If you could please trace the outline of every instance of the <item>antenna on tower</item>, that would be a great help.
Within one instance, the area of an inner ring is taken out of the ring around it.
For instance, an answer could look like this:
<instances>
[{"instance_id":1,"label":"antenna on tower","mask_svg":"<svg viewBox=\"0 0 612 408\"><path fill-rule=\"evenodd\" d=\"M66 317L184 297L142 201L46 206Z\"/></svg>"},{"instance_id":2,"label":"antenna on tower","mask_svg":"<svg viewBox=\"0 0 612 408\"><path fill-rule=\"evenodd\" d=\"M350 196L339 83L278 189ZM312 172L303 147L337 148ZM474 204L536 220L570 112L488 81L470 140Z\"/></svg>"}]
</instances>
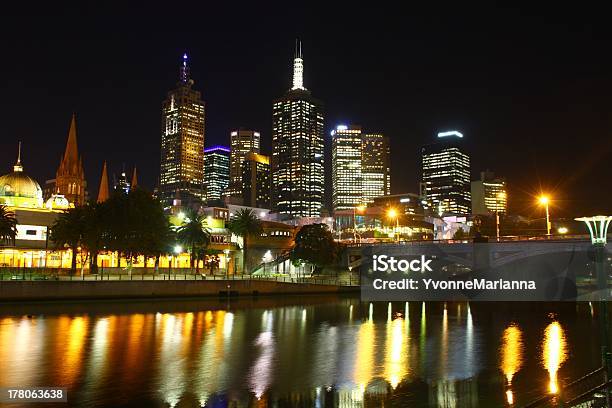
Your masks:
<instances>
[{"instance_id":1,"label":"antenna on tower","mask_svg":"<svg viewBox=\"0 0 612 408\"><path fill-rule=\"evenodd\" d=\"M180 69L180 80L182 83L187 84L190 80L190 75L189 68L187 63L188 59L188 57L187 53L184 53L182 59L182 65Z\"/></svg>"},{"instance_id":2,"label":"antenna on tower","mask_svg":"<svg viewBox=\"0 0 612 408\"><path fill-rule=\"evenodd\" d=\"M21 141L19 141L18 144L18 156L17 161L14 167L14 172L19 172L23 171L23 168L21 164Z\"/></svg>"}]
</instances>

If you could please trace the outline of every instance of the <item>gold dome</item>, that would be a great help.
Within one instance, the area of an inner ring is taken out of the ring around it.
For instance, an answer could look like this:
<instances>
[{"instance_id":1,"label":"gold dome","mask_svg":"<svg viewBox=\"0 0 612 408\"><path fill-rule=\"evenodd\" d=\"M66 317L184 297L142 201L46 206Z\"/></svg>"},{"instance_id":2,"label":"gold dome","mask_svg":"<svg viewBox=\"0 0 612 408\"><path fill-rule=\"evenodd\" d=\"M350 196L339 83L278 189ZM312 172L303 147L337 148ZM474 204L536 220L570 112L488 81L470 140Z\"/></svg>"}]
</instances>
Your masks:
<instances>
[{"instance_id":1,"label":"gold dome","mask_svg":"<svg viewBox=\"0 0 612 408\"><path fill-rule=\"evenodd\" d=\"M39 184L33 179L24 173L19 158L13 172L0 177L0 203L11 206L38 207L42 207L42 190Z\"/></svg>"}]
</instances>

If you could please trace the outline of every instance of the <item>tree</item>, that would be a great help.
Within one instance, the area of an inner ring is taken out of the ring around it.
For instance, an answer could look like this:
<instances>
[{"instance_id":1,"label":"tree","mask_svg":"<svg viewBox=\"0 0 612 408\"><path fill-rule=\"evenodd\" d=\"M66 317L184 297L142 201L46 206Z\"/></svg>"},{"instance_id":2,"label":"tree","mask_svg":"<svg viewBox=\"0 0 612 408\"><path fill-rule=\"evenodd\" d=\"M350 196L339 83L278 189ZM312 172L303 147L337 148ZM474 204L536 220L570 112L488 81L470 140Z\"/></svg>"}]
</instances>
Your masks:
<instances>
[{"instance_id":1,"label":"tree","mask_svg":"<svg viewBox=\"0 0 612 408\"><path fill-rule=\"evenodd\" d=\"M71 267L70 271L73 275L76 271L76 260L77 252L82 242L86 226L86 210L82 207L74 207L66 210L58 216L51 228L50 238L58 248L68 247L72 250Z\"/></svg>"},{"instance_id":2,"label":"tree","mask_svg":"<svg viewBox=\"0 0 612 408\"><path fill-rule=\"evenodd\" d=\"M0 204L0 243L4 242L8 244L12 243L14 244L17 231L16 227L17 223L14 212L8 210L6 206Z\"/></svg>"},{"instance_id":3,"label":"tree","mask_svg":"<svg viewBox=\"0 0 612 408\"><path fill-rule=\"evenodd\" d=\"M326 224L312 224L303 226L298 233L295 239L295 245L291 253L291 260L295 263L301 261L308 262L315 265L319 271L324 266L331 265L336 259L338 251L338 247L334 240L331 232Z\"/></svg>"},{"instance_id":4,"label":"tree","mask_svg":"<svg viewBox=\"0 0 612 408\"><path fill-rule=\"evenodd\" d=\"M453 235L452 239L455 240L461 240L466 239L468 238L468 234L461 228L458 228Z\"/></svg>"},{"instance_id":5,"label":"tree","mask_svg":"<svg viewBox=\"0 0 612 408\"><path fill-rule=\"evenodd\" d=\"M243 270L249 273L250 270L248 264L248 240L251 235L259 235L263 230L261 221L251 209L241 209L233 216L231 218L227 226L232 233L243 238Z\"/></svg>"},{"instance_id":6,"label":"tree","mask_svg":"<svg viewBox=\"0 0 612 408\"><path fill-rule=\"evenodd\" d=\"M204 215L200 214L193 210L189 210L186 215L182 224L177 231L177 240L189 250L190 258L190 266L192 270L196 260L196 271L199 271L198 250L206 248L209 244L211 239L211 234L209 229L204 226L205 219Z\"/></svg>"}]
</instances>

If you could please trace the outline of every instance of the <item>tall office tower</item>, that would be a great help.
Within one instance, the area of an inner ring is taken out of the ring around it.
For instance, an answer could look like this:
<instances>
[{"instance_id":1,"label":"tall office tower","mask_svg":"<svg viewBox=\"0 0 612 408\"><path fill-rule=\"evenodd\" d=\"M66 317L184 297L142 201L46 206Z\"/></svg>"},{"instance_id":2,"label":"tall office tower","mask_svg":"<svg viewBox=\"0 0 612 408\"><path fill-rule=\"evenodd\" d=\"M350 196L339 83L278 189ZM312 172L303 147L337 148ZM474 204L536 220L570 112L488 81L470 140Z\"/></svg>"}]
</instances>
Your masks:
<instances>
[{"instance_id":1,"label":"tall office tower","mask_svg":"<svg viewBox=\"0 0 612 408\"><path fill-rule=\"evenodd\" d=\"M309 91L303 86L303 63L301 45L296 44L293 72L293 84L290 90L282 97L273 101L272 152L271 162L272 180L272 206L285 218L311 217L320 217L323 208L324 190L324 142L323 135L324 119L322 103L312 97Z\"/></svg>"},{"instance_id":2,"label":"tall office tower","mask_svg":"<svg viewBox=\"0 0 612 408\"><path fill-rule=\"evenodd\" d=\"M332 200L333 210L335 211L353 208L363 204L362 153L362 135L360 127L351 125L352 126L339 125L332 132Z\"/></svg>"},{"instance_id":3,"label":"tall office tower","mask_svg":"<svg viewBox=\"0 0 612 408\"><path fill-rule=\"evenodd\" d=\"M125 168L124 168L118 177L114 176L114 191L119 191L125 194L128 194L131 188L130 182L128 181L126 173Z\"/></svg>"},{"instance_id":4,"label":"tall office tower","mask_svg":"<svg viewBox=\"0 0 612 408\"><path fill-rule=\"evenodd\" d=\"M386 196L391 194L390 183L390 147L389 138L381 134L362 134L362 190L363 194L362 203L367 204L372 203L376 197Z\"/></svg>"},{"instance_id":5,"label":"tall office tower","mask_svg":"<svg viewBox=\"0 0 612 408\"><path fill-rule=\"evenodd\" d=\"M253 207L270 209L270 196L271 188L270 181L271 177L270 172L270 157L251 152L246 155L242 165L242 181L243 205Z\"/></svg>"},{"instance_id":6,"label":"tall office tower","mask_svg":"<svg viewBox=\"0 0 612 408\"><path fill-rule=\"evenodd\" d=\"M424 188L425 198L435 211L440 215L444 214L451 215L465 215L470 213L471 209L470 162L469 156L464 151L461 141L463 135L457 131L438 132L438 142L422 147L422 181Z\"/></svg>"},{"instance_id":7,"label":"tall office tower","mask_svg":"<svg viewBox=\"0 0 612 408\"><path fill-rule=\"evenodd\" d=\"M64 195L67 200L76 206L85 204L87 197L86 186L87 186L81 157L78 152L77 138L76 117L73 113L70 125L67 142L64 154L56 173L56 178L51 180L46 180L45 193L45 199L49 198L52 194Z\"/></svg>"},{"instance_id":8,"label":"tall office tower","mask_svg":"<svg viewBox=\"0 0 612 408\"><path fill-rule=\"evenodd\" d=\"M242 197L242 163L246 155L251 152L256 153L260 153L260 132L252 130L238 129L230 132L230 177L229 186L226 190L223 195L230 197Z\"/></svg>"},{"instance_id":9,"label":"tall office tower","mask_svg":"<svg viewBox=\"0 0 612 408\"><path fill-rule=\"evenodd\" d=\"M203 198L204 167L203 152L205 133L205 105L200 92L192 89L194 82L191 78L186 53L180 68L180 74L176 89L169 91L166 99L162 105L161 152L160 175L158 194L164 206L170 206L174 198L178 197L184 204L200 202Z\"/></svg>"},{"instance_id":10,"label":"tall office tower","mask_svg":"<svg viewBox=\"0 0 612 408\"><path fill-rule=\"evenodd\" d=\"M507 200L506 183L503 178L496 178L494 172L488 171L480 172L481 176L480 180L472 181L471 184L472 214L505 214L507 211Z\"/></svg>"},{"instance_id":11,"label":"tall office tower","mask_svg":"<svg viewBox=\"0 0 612 408\"><path fill-rule=\"evenodd\" d=\"M230 149L223 146L215 146L210 148L204 149L204 163L205 169L204 173L205 199L206 202L214 200L221 200L222 194L228 186L230 177Z\"/></svg>"},{"instance_id":12,"label":"tall office tower","mask_svg":"<svg viewBox=\"0 0 612 408\"><path fill-rule=\"evenodd\" d=\"M390 194L390 151L388 138L380 134L373 134L363 133L359 126L352 125L348 126L340 125L332 133L332 202L334 211L349 209L373 202L375 198Z\"/></svg>"}]
</instances>

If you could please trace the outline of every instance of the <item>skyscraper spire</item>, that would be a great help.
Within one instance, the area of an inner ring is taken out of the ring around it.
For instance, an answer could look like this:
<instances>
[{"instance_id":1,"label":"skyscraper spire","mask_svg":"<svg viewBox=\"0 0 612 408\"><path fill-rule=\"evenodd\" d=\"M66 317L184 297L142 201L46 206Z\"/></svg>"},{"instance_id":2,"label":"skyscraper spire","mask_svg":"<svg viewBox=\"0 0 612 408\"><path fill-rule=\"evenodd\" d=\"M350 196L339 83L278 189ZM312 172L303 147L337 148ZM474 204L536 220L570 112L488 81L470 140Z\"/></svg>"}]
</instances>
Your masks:
<instances>
[{"instance_id":1,"label":"skyscraper spire","mask_svg":"<svg viewBox=\"0 0 612 408\"><path fill-rule=\"evenodd\" d=\"M109 188L107 171L107 167L106 160L103 165L103 167L101 179L98 193L97 202L101 203L109 199Z\"/></svg>"},{"instance_id":2,"label":"skyscraper spire","mask_svg":"<svg viewBox=\"0 0 612 408\"><path fill-rule=\"evenodd\" d=\"M302 52L301 41L298 39L296 39L296 44L294 61L293 70L293 85L291 90L296 90L298 89L303 90L307 90L303 85L303 65Z\"/></svg>"},{"instance_id":3,"label":"skyscraper spire","mask_svg":"<svg viewBox=\"0 0 612 408\"><path fill-rule=\"evenodd\" d=\"M180 70L180 82L184 84L185 84L189 83L190 79L190 72L189 68L188 63L187 64L188 58L187 53L184 53Z\"/></svg>"},{"instance_id":4,"label":"skyscraper spire","mask_svg":"<svg viewBox=\"0 0 612 408\"><path fill-rule=\"evenodd\" d=\"M18 156L17 161L14 167L14 172L22 172L23 170L23 166L22 168L20 157L21 159L21 140L18 145Z\"/></svg>"},{"instance_id":5,"label":"skyscraper spire","mask_svg":"<svg viewBox=\"0 0 612 408\"><path fill-rule=\"evenodd\" d=\"M78 148L77 141L76 120L76 116L74 112L71 119L67 143L63 159L70 169L78 164Z\"/></svg>"}]
</instances>

